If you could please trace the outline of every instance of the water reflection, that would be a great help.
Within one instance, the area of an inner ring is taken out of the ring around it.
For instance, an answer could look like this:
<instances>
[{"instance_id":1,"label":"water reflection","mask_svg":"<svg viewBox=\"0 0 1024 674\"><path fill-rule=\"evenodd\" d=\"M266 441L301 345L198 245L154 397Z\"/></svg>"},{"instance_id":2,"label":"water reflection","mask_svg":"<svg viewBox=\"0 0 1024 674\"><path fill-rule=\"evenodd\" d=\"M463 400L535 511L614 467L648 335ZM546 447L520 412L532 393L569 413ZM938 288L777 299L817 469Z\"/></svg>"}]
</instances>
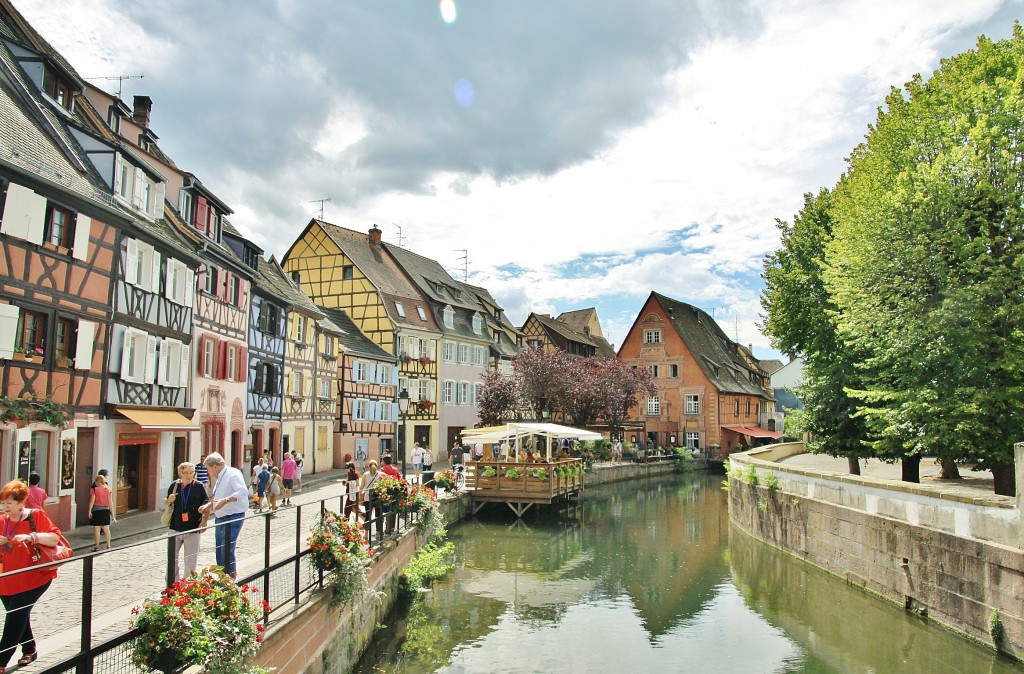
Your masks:
<instances>
[{"instance_id":1,"label":"water reflection","mask_svg":"<svg viewBox=\"0 0 1024 674\"><path fill-rule=\"evenodd\" d=\"M354 672L550 672L555 671L640 672L995 672L1012 671L989 653L914 619L738 532L731 535L719 475L624 483L606 488L587 490L583 505L567 513L535 513L520 523L499 510L452 528L457 570L415 604L399 606Z\"/></svg>"}]
</instances>

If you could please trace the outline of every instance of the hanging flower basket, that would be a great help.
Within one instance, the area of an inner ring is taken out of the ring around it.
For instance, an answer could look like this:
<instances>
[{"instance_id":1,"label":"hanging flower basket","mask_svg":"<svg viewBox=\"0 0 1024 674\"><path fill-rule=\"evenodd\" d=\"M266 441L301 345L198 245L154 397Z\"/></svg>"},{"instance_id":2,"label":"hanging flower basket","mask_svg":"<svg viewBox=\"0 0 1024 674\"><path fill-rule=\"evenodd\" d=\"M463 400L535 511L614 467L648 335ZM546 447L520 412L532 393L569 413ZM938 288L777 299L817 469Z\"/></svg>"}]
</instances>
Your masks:
<instances>
[{"instance_id":1,"label":"hanging flower basket","mask_svg":"<svg viewBox=\"0 0 1024 674\"><path fill-rule=\"evenodd\" d=\"M427 412L433 408L434 404L431 400L422 400L417 402L418 409L422 412Z\"/></svg>"}]
</instances>

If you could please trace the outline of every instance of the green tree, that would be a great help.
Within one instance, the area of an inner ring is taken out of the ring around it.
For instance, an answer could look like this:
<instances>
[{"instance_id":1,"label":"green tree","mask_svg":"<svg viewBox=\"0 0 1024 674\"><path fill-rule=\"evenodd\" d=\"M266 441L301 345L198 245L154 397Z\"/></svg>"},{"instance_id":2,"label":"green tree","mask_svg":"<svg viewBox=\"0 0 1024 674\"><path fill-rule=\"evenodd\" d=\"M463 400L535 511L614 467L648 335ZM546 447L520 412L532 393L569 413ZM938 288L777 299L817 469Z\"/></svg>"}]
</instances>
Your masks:
<instances>
[{"instance_id":1,"label":"green tree","mask_svg":"<svg viewBox=\"0 0 1024 674\"><path fill-rule=\"evenodd\" d=\"M840 339L860 356L860 384L849 387L869 428L874 449L883 457L911 459L933 454L947 462L970 461L993 472L997 493L1013 494L1012 443L1024 436L1024 312L1022 199L1024 194L1024 36L1018 24L1011 39L997 42L981 37L976 49L946 60L928 81L917 75L903 90L893 89L865 141L851 154L848 173L832 195L833 238L826 246L825 283L837 310L836 325Z\"/></svg>"},{"instance_id":2,"label":"green tree","mask_svg":"<svg viewBox=\"0 0 1024 674\"><path fill-rule=\"evenodd\" d=\"M785 352L805 358L804 383L797 393L804 404L802 430L810 433L808 451L847 458L850 472L859 475L859 458L869 455L871 450L865 443L866 429L862 419L857 415L857 401L848 395L847 389L856 382L857 372L851 350L838 337L835 324L836 308L830 297L823 278L826 246L832 237L831 192L823 188L817 195L806 194L803 207L791 223L777 221L781 234L781 247L765 259L763 277L766 285L760 300L766 316L763 327L771 337L773 346Z\"/></svg>"}]
</instances>

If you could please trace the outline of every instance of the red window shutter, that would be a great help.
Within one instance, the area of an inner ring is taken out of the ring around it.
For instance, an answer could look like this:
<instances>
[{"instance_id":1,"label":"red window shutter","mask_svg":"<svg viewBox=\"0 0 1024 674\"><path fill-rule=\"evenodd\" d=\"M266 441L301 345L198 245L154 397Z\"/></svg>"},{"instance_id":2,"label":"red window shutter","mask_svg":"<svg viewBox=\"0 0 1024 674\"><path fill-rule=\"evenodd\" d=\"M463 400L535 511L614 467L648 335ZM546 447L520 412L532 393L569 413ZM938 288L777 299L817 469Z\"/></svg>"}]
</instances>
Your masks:
<instances>
[{"instance_id":1,"label":"red window shutter","mask_svg":"<svg viewBox=\"0 0 1024 674\"><path fill-rule=\"evenodd\" d=\"M199 340L199 347L197 357L197 370L199 376L206 376L205 369L205 352L206 343L209 338L203 334Z\"/></svg>"},{"instance_id":2,"label":"red window shutter","mask_svg":"<svg viewBox=\"0 0 1024 674\"><path fill-rule=\"evenodd\" d=\"M244 347L240 349L236 365L237 365L237 370L236 381L247 382L247 373L248 369L247 360L247 349Z\"/></svg>"},{"instance_id":3,"label":"red window shutter","mask_svg":"<svg viewBox=\"0 0 1024 674\"><path fill-rule=\"evenodd\" d=\"M227 301L229 295L228 291L231 275L231 274L221 269L221 274L218 280L220 281L219 295L220 299Z\"/></svg>"},{"instance_id":4,"label":"red window shutter","mask_svg":"<svg viewBox=\"0 0 1024 674\"><path fill-rule=\"evenodd\" d=\"M206 265L199 265L196 276L196 291L201 290L205 288L206 273L208 273Z\"/></svg>"},{"instance_id":5,"label":"red window shutter","mask_svg":"<svg viewBox=\"0 0 1024 674\"><path fill-rule=\"evenodd\" d=\"M208 204L205 198L201 196L197 196L196 203L194 224L197 229L205 232L207 228L208 215L209 209Z\"/></svg>"},{"instance_id":6,"label":"red window shutter","mask_svg":"<svg viewBox=\"0 0 1024 674\"><path fill-rule=\"evenodd\" d=\"M216 357L216 379L226 379L227 342L222 341L217 344Z\"/></svg>"}]
</instances>

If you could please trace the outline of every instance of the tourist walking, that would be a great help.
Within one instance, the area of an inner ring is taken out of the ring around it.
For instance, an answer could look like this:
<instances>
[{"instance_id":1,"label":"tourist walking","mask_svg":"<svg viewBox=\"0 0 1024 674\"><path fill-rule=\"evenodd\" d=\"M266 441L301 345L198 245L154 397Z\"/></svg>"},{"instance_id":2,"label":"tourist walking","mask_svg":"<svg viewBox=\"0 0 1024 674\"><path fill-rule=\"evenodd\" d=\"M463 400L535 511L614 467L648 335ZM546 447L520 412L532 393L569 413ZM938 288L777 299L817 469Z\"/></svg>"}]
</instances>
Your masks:
<instances>
[{"instance_id":1,"label":"tourist walking","mask_svg":"<svg viewBox=\"0 0 1024 674\"><path fill-rule=\"evenodd\" d=\"M44 503L48 496L45 490L39 486L41 481L40 475L36 472L32 472L29 477L29 483L28 496L25 503L25 507L31 509L42 509Z\"/></svg>"},{"instance_id":2,"label":"tourist walking","mask_svg":"<svg viewBox=\"0 0 1024 674\"><path fill-rule=\"evenodd\" d=\"M88 508L89 523L93 526L94 542L93 551L99 551L100 533L102 532L105 538L107 550L111 548L110 524L112 517L111 503L112 499L112 491L106 483L106 477L102 475L97 475L90 490L90 498Z\"/></svg>"},{"instance_id":3,"label":"tourist walking","mask_svg":"<svg viewBox=\"0 0 1024 674\"><path fill-rule=\"evenodd\" d=\"M210 479L209 472L204 463L205 459L205 455L201 457L201 458L199 463L195 465L195 479L203 486L208 496L210 492Z\"/></svg>"},{"instance_id":4,"label":"tourist walking","mask_svg":"<svg viewBox=\"0 0 1024 674\"><path fill-rule=\"evenodd\" d=\"M215 518L216 561L231 578L237 578L235 547L237 539L243 524L248 502L248 492L242 472L236 468L227 466L223 457L215 451L207 456L205 463L214 482L212 499L201 507L202 514L212 514Z\"/></svg>"},{"instance_id":5,"label":"tourist walking","mask_svg":"<svg viewBox=\"0 0 1024 674\"><path fill-rule=\"evenodd\" d=\"M253 499L253 508L257 513L262 512L264 501L267 495L267 490L271 477L271 472L263 465L263 470L257 475L255 479Z\"/></svg>"},{"instance_id":6,"label":"tourist walking","mask_svg":"<svg viewBox=\"0 0 1024 674\"><path fill-rule=\"evenodd\" d=\"M0 578L0 599L7 613L0 642L0 674L2 674L20 643L22 654L16 665L25 666L36 660L38 655L31 625L31 612L58 573L56 566L29 570L37 562L34 545L55 546L61 542L60 531L42 509L26 509L25 504L30 488L19 480L13 480L0 489L0 503L3 513L0 517L0 568L5 573L24 569L29 569L20 573Z\"/></svg>"},{"instance_id":7,"label":"tourist walking","mask_svg":"<svg viewBox=\"0 0 1024 674\"><path fill-rule=\"evenodd\" d=\"M423 454L423 449L418 442L415 442L411 457L414 467L414 472L417 477L421 476L424 465Z\"/></svg>"},{"instance_id":8,"label":"tourist walking","mask_svg":"<svg viewBox=\"0 0 1024 674\"><path fill-rule=\"evenodd\" d=\"M272 513L278 511L278 498L282 491L280 471L278 467L274 466L270 472L270 478L267 489L268 499L270 507Z\"/></svg>"},{"instance_id":9,"label":"tourist walking","mask_svg":"<svg viewBox=\"0 0 1024 674\"><path fill-rule=\"evenodd\" d=\"M291 505L291 499L293 492L294 482L297 471L297 464L290 454L286 454L281 466L283 496L283 505Z\"/></svg>"},{"instance_id":10,"label":"tourist walking","mask_svg":"<svg viewBox=\"0 0 1024 674\"><path fill-rule=\"evenodd\" d=\"M177 469L179 479L170 484L164 503L173 506L169 529L178 534L168 539L169 555L172 561L168 570L167 583L168 587L181 578L191 576L196 570L198 560L202 522L204 518L200 509L209 499L205 486L197 478L196 466L190 462L182 462ZM180 573L179 554L184 549L183 575Z\"/></svg>"},{"instance_id":11,"label":"tourist walking","mask_svg":"<svg viewBox=\"0 0 1024 674\"><path fill-rule=\"evenodd\" d=\"M292 457L296 464L295 485L295 490L302 492L303 457L302 453L294 449L291 453Z\"/></svg>"},{"instance_id":12,"label":"tourist walking","mask_svg":"<svg viewBox=\"0 0 1024 674\"><path fill-rule=\"evenodd\" d=\"M423 446L423 468L426 472L432 470L433 457L431 451L428 446Z\"/></svg>"},{"instance_id":13,"label":"tourist walking","mask_svg":"<svg viewBox=\"0 0 1024 674\"><path fill-rule=\"evenodd\" d=\"M381 508L387 513L386 520L385 534L390 535L394 533L397 519L397 514L391 510L391 504L384 503ZM393 458L390 456L385 456L380 471L385 474L400 480L404 477L393 464Z\"/></svg>"},{"instance_id":14,"label":"tourist walking","mask_svg":"<svg viewBox=\"0 0 1024 674\"><path fill-rule=\"evenodd\" d=\"M367 470L362 477L361 486L362 501L365 505L366 522L365 526L368 542L371 522L374 522L378 540L383 537L383 517L382 508L383 502L375 497L373 488L381 474L376 460L369 460L367 464Z\"/></svg>"},{"instance_id":15,"label":"tourist walking","mask_svg":"<svg viewBox=\"0 0 1024 674\"><path fill-rule=\"evenodd\" d=\"M346 475L342 484L342 490L345 498L343 514L346 520L351 520L354 514L357 523L359 518L360 490L360 477L353 462L346 463Z\"/></svg>"}]
</instances>

